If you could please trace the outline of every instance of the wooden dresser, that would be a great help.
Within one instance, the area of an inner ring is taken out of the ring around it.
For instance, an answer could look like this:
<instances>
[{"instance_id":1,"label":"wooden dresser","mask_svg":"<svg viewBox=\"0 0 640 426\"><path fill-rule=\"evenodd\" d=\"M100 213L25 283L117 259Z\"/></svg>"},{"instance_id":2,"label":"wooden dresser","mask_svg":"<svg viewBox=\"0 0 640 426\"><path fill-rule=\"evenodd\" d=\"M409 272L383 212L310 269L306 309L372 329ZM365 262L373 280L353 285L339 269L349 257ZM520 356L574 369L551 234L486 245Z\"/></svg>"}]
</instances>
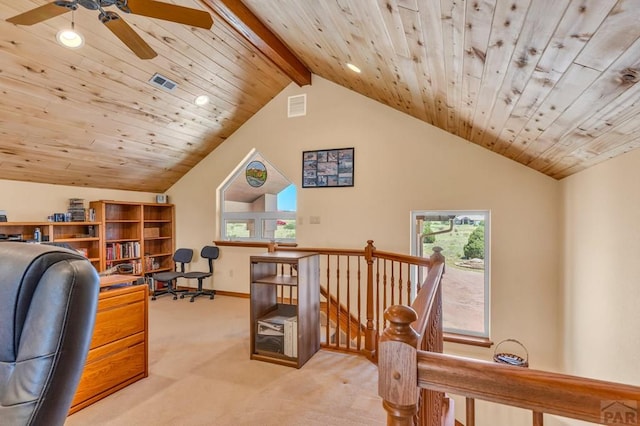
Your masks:
<instances>
[{"instance_id":1,"label":"wooden dresser","mask_svg":"<svg viewBox=\"0 0 640 426\"><path fill-rule=\"evenodd\" d=\"M69 414L73 413L139 380L148 376L148 285L128 285L120 287L123 283L130 282L137 277L125 276L119 277L109 276L102 279L95 327L86 363Z\"/></svg>"}]
</instances>

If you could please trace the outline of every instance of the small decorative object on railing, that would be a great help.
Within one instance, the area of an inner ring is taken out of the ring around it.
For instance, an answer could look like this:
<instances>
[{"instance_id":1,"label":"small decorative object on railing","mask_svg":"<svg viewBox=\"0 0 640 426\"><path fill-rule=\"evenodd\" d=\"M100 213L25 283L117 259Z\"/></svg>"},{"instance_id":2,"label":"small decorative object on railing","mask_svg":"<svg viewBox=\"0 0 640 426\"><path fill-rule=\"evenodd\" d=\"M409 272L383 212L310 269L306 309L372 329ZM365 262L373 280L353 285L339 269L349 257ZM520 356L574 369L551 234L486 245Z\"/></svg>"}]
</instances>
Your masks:
<instances>
[{"instance_id":1,"label":"small decorative object on railing","mask_svg":"<svg viewBox=\"0 0 640 426\"><path fill-rule=\"evenodd\" d=\"M496 345L493 358L495 362L505 364L523 367L529 367L528 358L529 356L526 347L522 343L515 339L505 339ZM507 352L498 352L498 348L504 343L511 342L518 344L525 352L525 358L518 355Z\"/></svg>"}]
</instances>

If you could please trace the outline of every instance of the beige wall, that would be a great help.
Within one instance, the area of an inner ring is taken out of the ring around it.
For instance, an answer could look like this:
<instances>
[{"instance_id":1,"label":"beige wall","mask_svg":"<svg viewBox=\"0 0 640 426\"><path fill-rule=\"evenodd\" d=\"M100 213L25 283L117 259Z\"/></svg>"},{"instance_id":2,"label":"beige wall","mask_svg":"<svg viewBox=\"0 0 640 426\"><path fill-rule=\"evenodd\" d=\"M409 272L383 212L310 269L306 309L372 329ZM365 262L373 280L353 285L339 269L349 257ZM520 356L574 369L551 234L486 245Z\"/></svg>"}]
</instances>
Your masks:
<instances>
[{"instance_id":1,"label":"beige wall","mask_svg":"<svg viewBox=\"0 0 640 426\"><path fill-rule=\"evenodd\" d=\"M220 237L216 217L218 206L217 189L254 147L298 187L298 241L301 246L362 247L371 238L381 250L410 253L410 211L415 210L490 210L492 222L491 336L495 342L512 336L524 342L529 350L531 365L537 368L554 370L560 368L561 348L565 341L562 331L562 307L559 302L561 239L563 234L560 184L556 181L399 112L314 76L313 85L301 88L292 84L172 187L168 192L171 202L176 204L178 245L198 249ZM52 212L65 210L69 198L153 201L153 194L0 181L0 209L6 209L11 220L43 220ZM350 188L300 189L302 150L355 147L355 186ZM264 251L222 247L220 260L216 263L215 287L222 290L248 293L248 259L250 254ZM488 424L530 424L528 413L511 410L495 412L495 408L480 406L478 418L490 419ZM287 96L308 93L308 116L290 119L286 117ZM453 345L447 345L447 351L489 359L493 350ZM319 216L320 224L309 224L309 216ZM192 269L205 268L205 264L197 259ZM503 423L492 421L504 417Z\"/></svg>"},{"instance_id":2,"label":"beige wall","mask_svg":"<svg viewBox=\"0 0 640 426\"><path fill-rule=\"evenodd\" d=\"M67 211L69 198L80 198L85 200L85 208L92 201L106 199L122 201L155 202L155 194L144 192L114 190L34 183L4 180L0 180L0 210L6 210L9 221L19 222L30 221L47 221L47 216L53 213L62 213Z\"/></svg>"},{"instance_id":3,"label":"beige wall","mask_svg":"<svg viewBox=\"0 0 640 426\"><path fill-rule=\"evenodd\" d=\"M561 278L564 283L564 369L573 374L638 385L640 381L640 281L638 271L640 247L640 199L636 186L640 179L640 151L636 150L565 179L561 182L564 202L564 266Z\"/></svg>"},{"instance_id":4,"label":"beige wall","mask_svg":"<svg viewBox=\"0 0 640 426\"><path fill-rule=\"evenodd\" d=\"M254 147L298 187L298 241L301 246L360 248L371 238L381 250L410 253L410 211L420 209L489 209L492 216L492 338L497 341L509 337L521 339L530 350L533 365L542 368L556 368L559 355L560 319L558 302L559 240L561 229L559 210L560 194L558 182L429 125L314 76L313 85L301 88L292 84L167 192L177 205L178 243L192 248L207 244L219 236L216 191L223 181ZM300 189L302 150L355 147L355 186L346 188ZM223 247L216 268L215 285L218 289L247 293L249 288L248 259L250 254L263 251ZM307 117L286 118L287 96L308 93ZM491 358L491 350L455 348L475 356ZM309 224L309 216L319 216L321 224Z\"/></svg>"}]
</instances>

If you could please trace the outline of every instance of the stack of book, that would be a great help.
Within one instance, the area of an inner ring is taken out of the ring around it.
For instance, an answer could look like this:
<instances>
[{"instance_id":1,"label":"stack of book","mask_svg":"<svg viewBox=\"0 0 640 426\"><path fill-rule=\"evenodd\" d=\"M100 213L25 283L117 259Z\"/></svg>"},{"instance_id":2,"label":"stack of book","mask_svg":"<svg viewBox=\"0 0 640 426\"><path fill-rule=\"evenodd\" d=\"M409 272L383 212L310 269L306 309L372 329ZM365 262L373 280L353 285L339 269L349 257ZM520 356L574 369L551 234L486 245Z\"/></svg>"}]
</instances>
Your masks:
<instances>
[{"instance_id":1,"label":"stack of book","mask_svg":"<svg viewBox=\"0 0 640 426\"><path fill-rule=\"evenodd\" d=\"M86 220L85 214L84 201L83 199L75 198L70 198L69 203L68 212L70 216L70 221L77 222L82 222Z\"/></svg>"}]
</instances>

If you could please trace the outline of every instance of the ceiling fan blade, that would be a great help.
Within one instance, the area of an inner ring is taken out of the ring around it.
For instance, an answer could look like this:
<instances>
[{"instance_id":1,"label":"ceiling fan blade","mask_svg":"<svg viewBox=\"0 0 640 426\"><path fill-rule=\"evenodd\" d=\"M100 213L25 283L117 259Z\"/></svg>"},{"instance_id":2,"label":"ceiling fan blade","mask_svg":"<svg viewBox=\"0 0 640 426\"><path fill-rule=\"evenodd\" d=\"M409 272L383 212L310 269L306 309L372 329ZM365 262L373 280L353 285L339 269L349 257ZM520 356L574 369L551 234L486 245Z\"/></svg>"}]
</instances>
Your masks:
<instances>
[{"instance_id":1,"label":"ceiling fan blade","mask_svg":"<svg viewBox=\"0 0 640 426\"><path fill-rule=\"evenodd\" d=\"M152 0L127 0L126 5L133 14L150 17L183 24L202 28L206 29L210 29L213 24L213 20L211 16L208 12L200 10Z\"/></svg>"},{"instance_id":2,"label":"ceiling fan blade","mask_svg":"<svg viewBox=\"0 0 640 426\"><path fill-rule=\"evenodd\" d=\"M32 25L68 12L73 9L57 3L59 2L52 2L7 19L8 22L20 25Z\"/></svg>"},{"instance_id":3,"label":"ceiling fan blade","mask_svg":"<svg viewBox=\"0 0 640 426\"><path fill-rule=\"evenodd\" d=\"M106 25L108 29L133 51L140 59L151 59L157 56L157 53L121 18L115 12L106 12L100 14L100 19L102 23Z\"/></svg>"}]
</instances>

